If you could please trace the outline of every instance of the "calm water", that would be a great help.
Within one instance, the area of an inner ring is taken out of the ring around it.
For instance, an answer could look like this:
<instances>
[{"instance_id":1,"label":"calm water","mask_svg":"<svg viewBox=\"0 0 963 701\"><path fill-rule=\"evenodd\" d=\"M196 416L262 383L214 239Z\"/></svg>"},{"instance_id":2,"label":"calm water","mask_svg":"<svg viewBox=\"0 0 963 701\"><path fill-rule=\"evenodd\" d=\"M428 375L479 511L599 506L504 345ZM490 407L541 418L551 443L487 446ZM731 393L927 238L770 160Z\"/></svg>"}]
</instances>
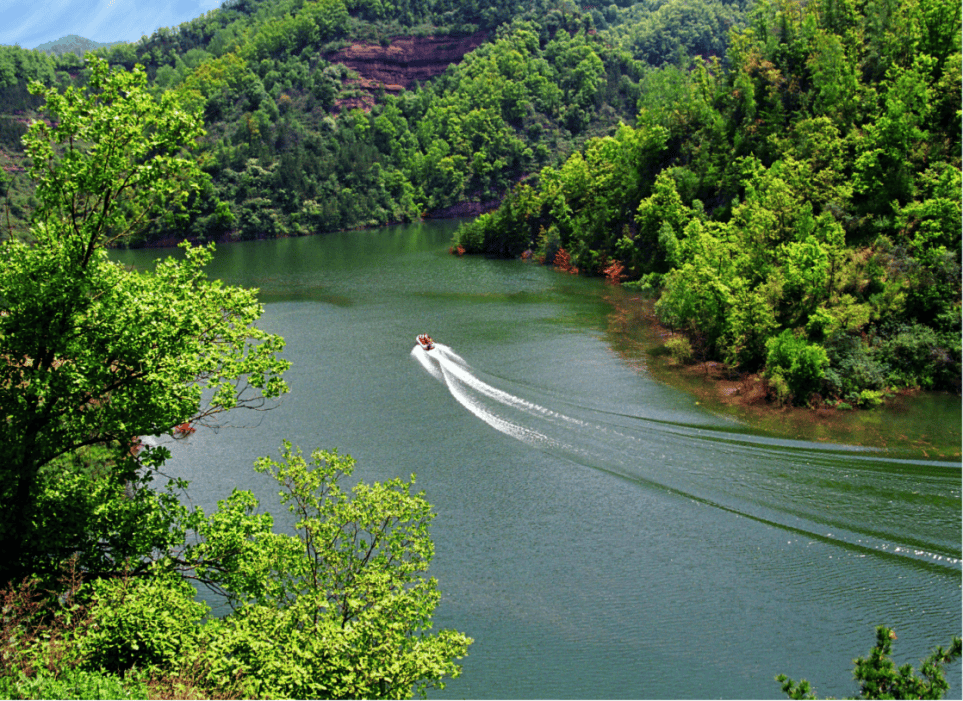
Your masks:
<instances>
[{"instance_id":1,"label":"calm water","mask_svg":"<svg viewBox=\"0 0 963 701\"><path fill-rule=\"evenodd\" d=\"M235 487L252 489L276 513L275 488L250 468L260 455L275 454L284 437L305 448L337 448L358 458L357 475L373 481L413 473L436 510L434 571L444 595L435 622L464 631L475 639L461 676L435 698L754 698L779 696L776 673L808 678L821 695L854 695L851 659L870 650L878 623L896 628L896 662L914 662L961 631L961 463L896 457L879 449L794 440L748 429L734 418L705 411L690 395L652 379L640 358L613 350L611 288L533 265L447 255L453 225L445 223L220 246L209 274L227 281L260 288L266 328L286 337L291 392L272 412L231 414L224 427L175 442L167 473L192 479L191 500L209 509ZM959 401L937 399L939 424L926 430L960 433ZM148 267L158 251L119 252L125 262ZM430 332L440 345L429 354L415 348L414 335ZM951 672L952 696L960 696L959 667ZM894 432L920 429L893 424Z\"/></svg>"}]
</instances>

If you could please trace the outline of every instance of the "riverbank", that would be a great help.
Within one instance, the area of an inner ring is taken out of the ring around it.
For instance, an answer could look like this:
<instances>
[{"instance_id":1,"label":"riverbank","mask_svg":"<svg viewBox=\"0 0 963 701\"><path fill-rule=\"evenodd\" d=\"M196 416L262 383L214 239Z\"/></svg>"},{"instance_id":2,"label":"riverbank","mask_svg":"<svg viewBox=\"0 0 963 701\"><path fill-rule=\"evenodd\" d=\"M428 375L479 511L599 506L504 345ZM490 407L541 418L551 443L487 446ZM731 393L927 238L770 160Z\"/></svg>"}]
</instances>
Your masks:
<instances>
[{"instance_id":1,"label":"riverbank","mask_svg":"<svg viewBox=\"0 0 963 701\"><path fill-rule=\"evenodd\" d=\"M751 429L786 438L863 446L882 449L906 457L953 460L961 458L961 419L963 415L959 397L946 393L905 390L887 396L881 406L869 409L846 409L827 404L810 407L789 407L772 402L768 384L759 374L739 374L720 362L681 362L678 353L673 354L670 341L679 336L660 324L654 312L654 301L613 286L605 295L612 308L607 333L613 349L638 368L649 373L659 381L687 392L695 403L715 413L726 415Z\"/></svg>"},{"instance_id":2,"label":"riverbank","mask_svg":"<svg viewBox=\"0 0 963 701\"><path fill-rule=\"evenodd\" d=\"M377 229L411 223L402 221L391 221L383 224L320 232L296 233L280 236L270 236L265 233L252 238L240 238L235 231L229 232L214 239L203 241L196 237L186 236L168 236L144 242L131 248L135 249L139 248L152 249L173 248L186 241L195 246L213 242L214 244L237 243L243 241L261 241L282 238L295 238L344 232ZM493 210L500 204L501 200L472 201L460 202L454 205L425 212L418 221L468 219Z\"/></svg>"}]
</instances>

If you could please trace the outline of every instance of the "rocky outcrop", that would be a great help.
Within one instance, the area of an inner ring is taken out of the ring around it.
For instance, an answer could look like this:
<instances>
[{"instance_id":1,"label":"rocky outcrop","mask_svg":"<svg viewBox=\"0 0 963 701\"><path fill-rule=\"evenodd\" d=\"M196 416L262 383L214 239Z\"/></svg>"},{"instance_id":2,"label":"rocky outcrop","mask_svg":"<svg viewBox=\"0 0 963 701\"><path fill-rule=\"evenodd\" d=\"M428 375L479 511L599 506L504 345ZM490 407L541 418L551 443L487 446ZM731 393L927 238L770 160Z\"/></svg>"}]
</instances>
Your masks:
<instances>
[{"instance_id":1,"label":"rocky outcrop","mask_svg":"<svg viewBox=\"0 0 963 701\"><path fill-rule=\"evenodd\" d=\"M433 210L430 212L426 213L426 218L435 219L445 219L474 217L480 214L495 210L501 204L501 200L488 200L481 202L468 201L458 203L445 208Z\"/></svg>"},{"instance_id":2,"label":"rocky outcrop","mask_svg":"<svg viewBox=\"0 0 963 701\"><path fill-rule=\"evenodd\" d=\"M459 62L463 56L481 45L487 36L483 31L468 36L460 37L442 36L438 37L426 36L397 37L387 46L376 44L353 44L345 48L325 54L324 58L331 63L340 63L356 71L362 78L362 87L369 91L373 87L391 92L411 87L417 82L423 82L444 72L448 65Z\"/></svg>"}]
</instances>

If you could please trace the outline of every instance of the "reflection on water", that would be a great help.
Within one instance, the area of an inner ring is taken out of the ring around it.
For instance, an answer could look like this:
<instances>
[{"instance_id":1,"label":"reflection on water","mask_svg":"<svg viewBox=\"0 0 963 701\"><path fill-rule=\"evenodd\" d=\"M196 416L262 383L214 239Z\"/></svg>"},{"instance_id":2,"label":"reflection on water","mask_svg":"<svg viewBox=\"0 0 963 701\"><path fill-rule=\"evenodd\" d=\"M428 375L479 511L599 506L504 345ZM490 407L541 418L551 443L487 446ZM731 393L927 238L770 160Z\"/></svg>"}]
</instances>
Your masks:
<instances>
[{"instance_id":1,"label":"reflection on water","mask_svg":"<svg viewBox=\"0 0 963 701\"><path fill-rule=\"evenodd\" d=\"M803 440L869 446L886 450L894 456L944 459L959 463L963 438L960 397L947 393L927 392L909 392L888 399L885 406L869 411L837 411L823 408L816 411L802 407L777 409L764 403L756 405L735 404L721 401L718 384L698 365L682 369L663 352L661 332L654 320L653 301L617 288L607 288L604 297L613 306L607 320L606 338L625 358L661 381L689 392L708 410L731 417L758 432Z\"/></svg>"}]
</instances>

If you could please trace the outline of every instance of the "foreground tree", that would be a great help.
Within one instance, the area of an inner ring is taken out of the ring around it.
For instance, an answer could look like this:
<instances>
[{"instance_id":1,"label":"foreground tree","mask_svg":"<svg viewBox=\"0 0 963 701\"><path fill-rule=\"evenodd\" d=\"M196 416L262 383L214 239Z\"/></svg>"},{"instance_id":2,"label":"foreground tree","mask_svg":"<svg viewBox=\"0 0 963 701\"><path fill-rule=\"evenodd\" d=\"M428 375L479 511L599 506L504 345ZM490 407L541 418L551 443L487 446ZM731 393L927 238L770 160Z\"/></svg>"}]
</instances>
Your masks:
<instances>
[{"instance_id":1,"label":"foreground tree","mask_svg":"<svg viewBox=\"0 0 963 701\"><path fill-rule=\"evenodd\" d=\"M346 492L339 483L352 475L354 459L333 452L313 451L310 462L286 443L281 461L262 458L255 469L272 475L282 487L281 498L295 517L295 536L276 531L270 514L257 514L258 502L250 492L236 491L210 515L176 506L180 545L151 565L150 576L103 578L79 584L75 575L46 606L29 583L0 592L4 610L0 691L14 697L60 689L62 695L78 697L97 682L97 689L132 689L147 680L152 693L169 689L167 698L407 698L443 686L446 679L461 674L456 660L465 656L472 639L454 630L432 631L432 616L440 597L435 579L427 576L434 549L427 529L434 515L423 494L412 493L413 480L357 485ZM233 613L215 619L177 570L217 588L232 605Z\"/></svg>"},{"instance_id":2,"label":"foreground tree","mask_svg":"<svg viewBox=\"0 0 963 701\"><path fill-rule=\"evenodd\" d=\"M36 82L30 90L44 95L49 120L34 122L24 140L39 203L31 221L32 244L9 240L0 245L0 503L4 517L0 521L0 582L50 569L67 554L81 552L81 567L89 571L110 571L121 560L169 546L166 527L156 529L159 540L151 543L136 524L148 517L164 522L164 504L157 501L130 450L133 437L162 434L185 422L201 420L237 406L256 406L287 391L281 375L289 364L278 357L284 341L255 327L262 310L253 291L207 280L203 271L211 250L186 248L183 260L167 259L151 273L128 270L108 259L106 248L162 218L177 218L202 179L197 164L182 153L203 133L199 116L184 110L172 93L156 101L148 94L144 71L111 70L103 60L90 59L88 88L46 89ZM64 462L90 446L99 446L97 483L110 503L126 488L131 502L143 508L129 519L88 529L99 508L53 523L44 523L44 503L55 497L71 504L71 494L63 495ZM146 449L140 463L157 467L167 455L162 448Z\"/></svg>"},{"instance_id":3,"label":"foreground tree","mask_svg":"<svg viewBox=\"0 0 963 701\"><path fill-rule=\"evenodd\" d=\"M855 658L853 676L860 684L860 699L942 699L950 688L945 677L945 666L960 658L963 647L960 636L954 636L948 650L939 645L923 662L920 669L921 675L917 676L911 664L906 664L898 668L890 658L893 642L896 638L894 630L879 625L876 629L876 644L867 656ZM775 678L790 699L817 699L806 679L796 683L785 675L781 674Z\"/></svg>"},{"instance_id":4,"label":"foreground tree","mask_svg":"<svg viewBox=\"0 0 963 701\"><path fill-rule=\"evenodd\" d=\"M432 631L432 616L440 598L436 580L426 575L435 550L427 529L434 516L423 494L412 494L413 479L356 485L346 492L339 483L352 475L355 462L351 457L317 449L309 460L286 442L280 462L262 457L254 469L273 476L282 487L281 498L294 516L296 536L273 532L271 517L256 515L257 502L249 492L236 492L197 527L203 543L189 551L188 560L215 566L198 565L197 576L218 586L233 605L234 613L207 628L203 647L212 652L212 672L220 678L238 677L251 680L251 694L271 698L409 698L413 693L423 697L428 688L443 688L446 677L457 677L462 669L454 661L466 655L471 639L455 630Z\"/></svg>"},{"instance_id":5,"label":"foreground tree","mask_svg":"<svg viewBox=\"0 0 963 701\"><path fill-rule=\"evenodd\" d=\"M434 551L427 529L433 515L426 500L401 479L342 491L338 481L351 475L354 460L318 450L310 463L286 445L282 462L262 459L257 468L277 478L296 521L297 537L273 531L274 521L248 492L235 492L211 515L184 507L174 491L187 483L171 481L166 491L151 487L152 472L170 455L162 448L147 448L136 458L131 442L241 406L257 406L287 390L280 375L289 365L277 357L284 341L255 327L261 312L254 292L207 280L203 272L212 250L185 246L183 260L166 259L151 273L131 271L108 260L106 248L162 217L177 218L202 175L182 153L201 132L198 120L169 95L156 102L146 93L143 72L114 71L94 60L88 90L44 91L52 123L35 123L25 140L38 184L32 244L5 241L0 252L0 549L0 609L0 696L99 698L149 694L155 697L399 698L421 693L460 673L457 661L472 641L457 631L431 631L433 612L440 598L435 580L426 575ZM197 598L191 579L212 586L229 600L234 612L218 619Z\"/></svg>"}]
</instances>

